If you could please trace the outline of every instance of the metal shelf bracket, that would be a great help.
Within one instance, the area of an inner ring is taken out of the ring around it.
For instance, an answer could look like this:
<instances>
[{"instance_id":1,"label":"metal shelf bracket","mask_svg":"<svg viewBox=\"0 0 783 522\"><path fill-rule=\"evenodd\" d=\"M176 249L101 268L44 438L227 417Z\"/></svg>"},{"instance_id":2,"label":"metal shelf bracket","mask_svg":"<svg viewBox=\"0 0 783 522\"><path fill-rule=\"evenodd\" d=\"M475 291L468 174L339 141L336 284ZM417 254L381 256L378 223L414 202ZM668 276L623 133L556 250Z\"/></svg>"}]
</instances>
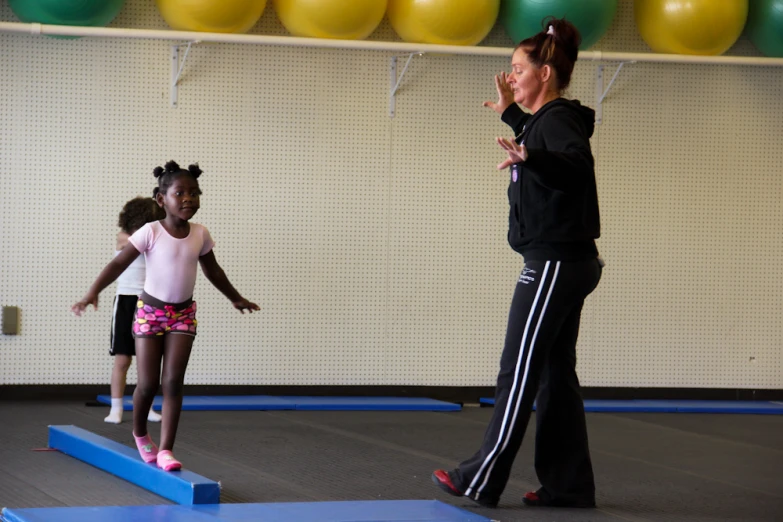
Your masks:
<instances>
[{"instance_id":1,"label":"metal shelf bracket","mask_svg":"<svg viewBox=\"0 0 783 522\"><path fill-rule=\"evenodd\" d=\"M188 56L192 44L200 42L198 40L186 43L173 45L171 47L171 74L170 97L171 106L176 108L178 104L178 84ZM180 60L180 48L187 46L181 61Z\"/></svg>"},{"instance_id":2,"label":"metal shelf bracket","mask_svg":"<svg viewBox=\"0 0 783 522\"><path fill-rule=\"evenodd\" d=\"M409 54L405 65L398 79L397 70L398 58L405 58L405 55L399 56L392 56L390 64L390 85L389 108L389 115L392 119L395 114L396 102L396 95L406 71L414 56L421 56L425 53L418 52Z\"/></svg>"},{"instance_id":3,"label":"metal shelf bracket","mask_svg":"<svg viewBox=\"0 0 783 522\"><path fill-rule=\"evenodd\" d=\"M596 124L601 124L603 120L602 107L603 102L618 76L623 67L627 63L636 63L636 61L625 61L620 63L615 72L607 87L604 90L604 68L606 66L602 64L597 66L596 77Z\"/></svg>"}]
</instances>

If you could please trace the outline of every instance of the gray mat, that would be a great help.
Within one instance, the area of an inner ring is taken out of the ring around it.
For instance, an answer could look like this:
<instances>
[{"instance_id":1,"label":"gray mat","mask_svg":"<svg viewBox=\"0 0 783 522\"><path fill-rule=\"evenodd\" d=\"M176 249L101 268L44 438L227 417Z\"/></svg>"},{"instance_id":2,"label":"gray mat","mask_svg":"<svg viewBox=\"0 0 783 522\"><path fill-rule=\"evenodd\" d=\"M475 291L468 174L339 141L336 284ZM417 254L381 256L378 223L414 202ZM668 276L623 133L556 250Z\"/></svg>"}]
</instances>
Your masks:
<instances>
[{"instance_id":1,"label":"gray mat","mask_svg":"<svg viewBox=\"0 0 783 522\"><path fill-rule=\"evenodd\" d=\"M500 506L493 510L476 506L471 501L443 495L430 481L431 470L451 467L477 450L492 409L466 407L460 412L183 412L175 452L188 469L222 482L222 502L291 502L388 499L437 499L503 521L783 521L783 417L741 415L629 414L588 414L588 424L600 506L593 510L561 510L524 507L520 500L525 491L538 486L532 465L534 417ZM30 449L46 446L48 424L74 424L132 447L130 413L119 427L102 422L109 408L90 408L70 402L0 402L0 424L3 428L0 449L0 506L21 508L55 506L169 504L167 500L57 452L35 452ZM150 431L157 441L160 425L150 423Z\"/></svg>"}]
</instances>

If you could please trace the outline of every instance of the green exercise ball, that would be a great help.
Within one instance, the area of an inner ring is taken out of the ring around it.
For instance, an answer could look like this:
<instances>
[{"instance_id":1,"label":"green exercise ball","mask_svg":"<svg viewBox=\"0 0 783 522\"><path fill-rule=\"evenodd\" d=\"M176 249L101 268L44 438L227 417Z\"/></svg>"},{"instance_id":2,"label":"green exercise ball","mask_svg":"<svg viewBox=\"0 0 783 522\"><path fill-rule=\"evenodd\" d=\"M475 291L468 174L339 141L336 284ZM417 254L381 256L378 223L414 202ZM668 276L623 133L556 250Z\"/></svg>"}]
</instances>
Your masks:
<instances>
[{"instance_id":1,"label":"green exercise ball","mask_svg":"<svg viewBox=\"0 0 783 522\"><path fill-rule=\"evenodd\" d=\"M39 23L49 25L89 26L106 26L116 17L123 7L125 0L9 0L10 8L21 21L27 23Z\"/></svg>"},{"instance_id":2,"label":"green exercise ball","mask_svg":"<svg viewBox=\"0 0 783 522\"><path fill-rule=\"evenodd\" d=\"M750 0L748 17L745 29L747 35L753 44L765 55L771 57L783 57L783 0Z\"/></svg>"},{"instance_id":3,"label":"green exercise ball","mask_svg":"<svg viewBox=\"0 0 783 522\"><path fill-rule=\"evenodd\" d=\"M551 16L558 18L564 18L574 24L579 31L582 39L581 50L585 50L591 47L604 35L611 25L617 12L618 0L503 0L499 17L507 35L517 44L523 40L541 31L544 18Z\"/></svg>"}]
</instances>

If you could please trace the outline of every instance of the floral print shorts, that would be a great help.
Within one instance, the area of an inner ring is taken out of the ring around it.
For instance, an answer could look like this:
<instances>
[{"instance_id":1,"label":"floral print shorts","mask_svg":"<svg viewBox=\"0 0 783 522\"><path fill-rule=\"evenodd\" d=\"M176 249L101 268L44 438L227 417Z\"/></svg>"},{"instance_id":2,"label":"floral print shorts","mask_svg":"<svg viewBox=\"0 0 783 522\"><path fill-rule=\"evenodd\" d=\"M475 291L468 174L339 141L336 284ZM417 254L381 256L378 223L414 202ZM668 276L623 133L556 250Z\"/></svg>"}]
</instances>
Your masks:
<instances>
[{"instance_id":1,"label":"floral print shorts","mask_svg":"<svg viewBox=\"0 0 783 522\"><path fill-rule=\"evenodd\" d=\"M139 297L136 306L133 325L133 334L135 338L161 337L167 334L182 334L195 336L197 328L196 312L197 308L196 302L190 299L182 303L171 304L163 302L142 292Z\"/></svg>"}]
</instances>

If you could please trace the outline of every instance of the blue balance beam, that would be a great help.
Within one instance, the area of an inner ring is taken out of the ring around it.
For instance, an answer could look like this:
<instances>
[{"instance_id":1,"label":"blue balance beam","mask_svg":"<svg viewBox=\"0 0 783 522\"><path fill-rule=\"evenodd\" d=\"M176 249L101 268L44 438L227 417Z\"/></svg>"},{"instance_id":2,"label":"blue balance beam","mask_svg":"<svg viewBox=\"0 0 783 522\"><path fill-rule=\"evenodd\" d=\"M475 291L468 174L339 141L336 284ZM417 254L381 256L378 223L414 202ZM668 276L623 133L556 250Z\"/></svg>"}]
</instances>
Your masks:
<instances>
[{"instance_id":1,"label":"blue balance beam","mask_svg":"<svg viewBox=\"0 0 783 522\"><path fill-rule=\"evenodd\" d=\"M398 501L353 501L289 503L239 504L222 504L207 506L127 506L6 509L1 513L7 522L138 522L146 520L173 522L237 522L260 521L337 522L490 522L489 518L437 501L430 500Z\"/></svg>"},{"instance_id":2,"label":"blue balance beam","mask_svg":"<svg viewBox=\"0 0 783 522\"><path fill-rule=\"evenodd\" d=\"M287 396L283 397L269 396L186 396L183 399L182 411L252 411L275 410L309 410L332 411L461 411L461 405L427 398L411 397L325 397ZM123 410L132 411L133 407L132 396L124 396L123 401ZM103 404L111 405L111 397L107 395L99 395L97 401ZM164 399L158 395L153 402L153 409L160 410Z\"/></svg>"},{"instance_id":3,"label":"blue balance beam","mask_svg":"<svg viewBox=\"0 0 783 522\"><path fill-rule=\"evenodd\" d=\"M137 450L77 427L69 426L49 426L49 447L87 463L97 468L124 479L164 498L183 505L204 504L215 504L220 502L220 484L216 482L186 470L167 472L159 469L155 463L144 463Z\"/></svg>"}]
</instances>

